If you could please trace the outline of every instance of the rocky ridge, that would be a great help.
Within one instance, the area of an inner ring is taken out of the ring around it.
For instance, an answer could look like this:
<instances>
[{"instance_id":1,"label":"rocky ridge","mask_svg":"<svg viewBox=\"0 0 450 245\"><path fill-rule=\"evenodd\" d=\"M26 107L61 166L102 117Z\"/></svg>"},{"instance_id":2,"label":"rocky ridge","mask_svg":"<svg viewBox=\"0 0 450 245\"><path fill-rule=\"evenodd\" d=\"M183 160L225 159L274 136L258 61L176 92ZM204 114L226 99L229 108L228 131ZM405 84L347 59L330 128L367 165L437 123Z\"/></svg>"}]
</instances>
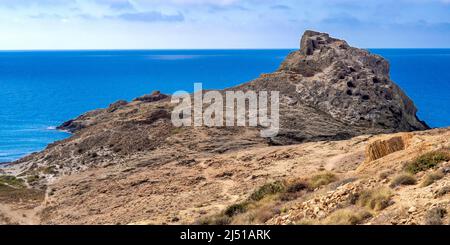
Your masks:
<instances>
[{"instance_id":1,"label":"rocky ridge","mask_svg":"<svg viewBox=\"0 0 450 245\"><path fill-rule=\"evenodd\" d=\"M106 108L89 112L58 127L73 133L71 138L49 145L44 151L36 153L8 165L2 175L12 175L24 181L28 188L45 192L45 199L38 208L41 223L72 224L149 223L189 223L223 209L248 195L254 188L271 180L294 176L304 176L325 170L355 171L365 159L365 146L372 134L403 132L429 129L427 125L417 118L415 105L389 77L389 64L381 57L360 49L350 47L345 41L332 38L327 34L307 31L302 38L300 51L292 52L274 73L264 75L252 81L227 90L280 91L281 100L280 105L281 130L279 135L268 139L260 137L258 128L246 127L225 127L219 128L197 127L174 128L169 117L175 105L170 103L170 97L157 92L140 97L131 102L119 101ZM367 162L376 162L387 154L406 149L407 145L395 146L388 141L388 147L370 151L373 155ZM372 172L369 163L363 171Z\"/></svg>"}]
</instances>

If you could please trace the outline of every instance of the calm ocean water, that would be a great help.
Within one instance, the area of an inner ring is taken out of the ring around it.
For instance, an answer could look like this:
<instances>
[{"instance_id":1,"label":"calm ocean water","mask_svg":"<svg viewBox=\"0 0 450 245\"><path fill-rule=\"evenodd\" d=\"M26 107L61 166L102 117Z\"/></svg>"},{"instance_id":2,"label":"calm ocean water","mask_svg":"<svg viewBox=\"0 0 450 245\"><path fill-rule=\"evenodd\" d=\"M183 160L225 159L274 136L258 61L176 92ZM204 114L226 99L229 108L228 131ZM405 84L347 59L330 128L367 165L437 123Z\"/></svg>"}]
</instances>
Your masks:
<instances>
[{"instance_id":1,"label":"calm ocean water","mask_svg":"<svg viewBox=\"0 0 450 245\"><path fill-rule=\"evenodd\" d=\"M56 131L54 127L89 110L105 107L119 99L131 99L155 90L160 90L165 93L171 93L177 90L192 91L194 82L202 82L206 89L218 89L233 86L250 80L264 73L274 71L290 50L174 50L170 51L88 51L42 52L0 52L0 162L12 161L30 153L41 150L49 143L69 136L65 133ZM372 51L385 57L391 62L393 80L399 84L415 102L420 111L419 116L433 127L450 126L450 49L418 50L408 50L385 49Z\"/></svg>"}]
</instances>

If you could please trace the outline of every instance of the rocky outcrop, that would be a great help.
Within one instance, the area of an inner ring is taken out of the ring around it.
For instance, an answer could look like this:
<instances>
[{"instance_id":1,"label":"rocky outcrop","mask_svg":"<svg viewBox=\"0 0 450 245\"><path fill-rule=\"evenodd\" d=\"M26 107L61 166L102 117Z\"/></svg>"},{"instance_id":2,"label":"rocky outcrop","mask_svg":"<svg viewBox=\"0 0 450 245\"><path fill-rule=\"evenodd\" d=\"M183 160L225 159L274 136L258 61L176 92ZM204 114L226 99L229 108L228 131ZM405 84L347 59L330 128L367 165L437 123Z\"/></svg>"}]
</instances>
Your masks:
<instances>
[{"instance_id":1,"label":"rocky outcrop","mask_svg":"<svg viewBox=\"0 0 450 245\"><path fill-rule=\"evenodd\" d=\"M154 102L162 100L168 98L168 96L163 94L159 91L155 91L151 93L153 94L147 95L145 95L137 98L133 101L151 102Z\"/></svg>"},{"instance_id":2,"label":"rocky outcrop","mask_svg":"<svg viewBox=\"0 0 450 245\"><path fill-rule=\"evenodd\" d=\"M348 139L359 135L387 133L428 129L426 124L417 119L414 104L389 77L389 63L381 57L360 49L350 47L345 41L333 38L324 33L306 31L301 40L300 50L291 53L275 72L263 75L252 81L227 90L280 91L280 131L277 136L267 139L259 137L259 128L247 127L232 127L212 128L204 127L175 129L170 120L171 109L175 106L170 103L170 97L157 91L137 98L131 102L119 101L112 104L107 108L91 111L58 127L76 134L71 138L51 145L44 151L18 161L17 164L28 164L34 168L57 165L61 168L60 174L65 174L101 164L115 164L115 162L126 162L131 157L143 158L148 155L160 155L152 164L161 164L175 159L182 161L195 158L195 154L219 154L239 149L248 148L264 145L285 145L316 141Z\"/></svg>"},{"instance_id":3,"label":"rocky outcrop","mask_svg":"<svg viewBox=\"0 0 450 245\"><path fill-rule=\"evenodd\" d=\"M260 128L250 127L191 127L175 128L171 121L171 113L174 107L169 96L157 92L137 98L131 102L119 101L106 108L86 113L63 124L58 128L75 133L70 138L50 145L44 150L10 164L4 171L8 174L17 175L30 180L28 184L35 188L58 190L43 215L46 223L102 223L120 222L127 223L154 218L157 223L167 222L167 218L159 210L165 210L172 215L180 215L192 221L192 201L199 207L211 203L207 212L235 201L268 179L287 175L287 171L295 170L297 174L313 173L318 168L354 169L365 158L360 156L365 151L359 137L350 143L331 141L346 140L356 136L408 131L423 130L429 128L415 116L417 111L413 103L389 77L389 63L381 57L360 49L350 47L345 41L332 38L328 34L307 31L302 38L300 50L291 53L276 71L228 90L280 91L280 134L269 139L260 137ZM368 151L371 159L378 159L389 153L403 149L406 142L393 139L373 144ZM298 147L286 148L286 152L272 153L274 145L283 146L309 142ZM342 153L334 159L323 160L333 150ZM326 143L328 151L324 152L317 150L314 141L319 148ZM359 149L357 154L349 154L357 145ZM310 166L301 169L304 160L309 162ZM305 160L299 157L307 153L311 157ZM375 163L366 168L378 167ZM278 163L279 167L273 168L274 162ZM223 176L217 181L214 176Z\"/></svg>"},{"instance_id":4,"label":"rocky outcrop","mask_svg":"<svg viewBox=\"0 0 450 245\"><path fill-rule=\"evenodd\" d=\"M307 31L302 38L300 50L289 55L281 66L278 72L284 74L289 74L289 83L293 84L296 93L290 93L302 102L328 114L335 119L351 125L378 128L396 131L409 131L426 129L429 127L416 117L417 110L414 104L396 84L390 80L389 71L389 63L380 56L372 54L365 50L350 47L345 41L332 38L327 34L310 31Z\"/></svg>"},{"instance_id":5,"label":"rocky outcrop","mask_svg":"<svg viewBox=\"0 0 450 245\"><path fill-rule=\"evenodd\" d=\"M378 139L374 140L367 145L366 150L366 161L369 162L374 161L395 152L400 151L406 149L407 146L412 135L406 134L402 134L404 135L392 136L385 137L382 139Z\"/></svg>"}]
</instances>

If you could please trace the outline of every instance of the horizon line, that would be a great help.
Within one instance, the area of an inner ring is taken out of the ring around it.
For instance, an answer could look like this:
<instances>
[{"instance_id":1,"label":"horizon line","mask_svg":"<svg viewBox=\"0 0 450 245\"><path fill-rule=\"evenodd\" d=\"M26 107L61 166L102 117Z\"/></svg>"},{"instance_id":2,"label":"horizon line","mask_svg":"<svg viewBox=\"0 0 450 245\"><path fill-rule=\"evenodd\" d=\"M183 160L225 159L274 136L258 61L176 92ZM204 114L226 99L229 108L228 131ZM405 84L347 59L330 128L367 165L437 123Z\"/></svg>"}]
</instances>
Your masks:
<instances>
[{"instance_id":1,"label":"horizon line","mask_svg":"<svg viewBox=\"0 0 450 245\"><path fill-rule=\"evenodd\" d=\"M230 51L234 50L238 51L242 50L298 50L301 48L159 48L153 49L149 48L141 49L134 48L128 49L127 48L123 49L118 48L116 49L0 49L0 52L53 52L76 51L187 51L185 50L192 51L204 51L217 50L221 50L225 51L230 50ZM377 47L373 48L360 48L370 50L382 49L391 50L395 49L399 49L406 50L408 49L423 50L450 49L450 47L408 47L404 48L390 47L389 48L385 47Z\"/></svg>"}]
</instances>

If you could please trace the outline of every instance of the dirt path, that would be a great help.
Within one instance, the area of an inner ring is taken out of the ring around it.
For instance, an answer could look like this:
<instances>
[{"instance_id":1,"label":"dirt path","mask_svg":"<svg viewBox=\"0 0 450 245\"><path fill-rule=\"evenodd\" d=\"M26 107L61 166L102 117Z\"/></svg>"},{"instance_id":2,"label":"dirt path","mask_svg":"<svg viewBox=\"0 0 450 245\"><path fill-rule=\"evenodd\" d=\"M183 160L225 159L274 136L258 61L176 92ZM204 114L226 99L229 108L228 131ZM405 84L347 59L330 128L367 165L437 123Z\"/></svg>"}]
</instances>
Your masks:
<instances>
[{"instance_id":1,"label":"dirt path","mask_svg":"<svg viewBox=\"0 0 450 245\"><path fill-rule=\"evenodd\" d=\"M12 205L6 204L1 204L0 202L0 216L2 220L0 222L4 222L8 224L29 225L35 225L40 224L40 219L38 215L37 214L39 210L39 207L32 209L17 209L12 207Z\"/></svg>"}]
</instances>

